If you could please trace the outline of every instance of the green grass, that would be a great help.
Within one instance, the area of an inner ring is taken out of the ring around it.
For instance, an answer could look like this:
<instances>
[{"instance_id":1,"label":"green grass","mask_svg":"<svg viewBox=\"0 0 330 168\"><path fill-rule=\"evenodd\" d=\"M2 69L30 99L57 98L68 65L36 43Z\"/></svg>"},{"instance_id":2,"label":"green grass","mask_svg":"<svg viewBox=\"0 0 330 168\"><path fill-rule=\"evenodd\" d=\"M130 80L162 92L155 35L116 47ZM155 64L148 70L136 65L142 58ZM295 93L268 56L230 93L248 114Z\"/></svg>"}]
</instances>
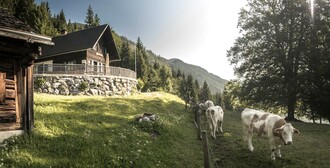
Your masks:
<instances>
[{"instance_id":1,"label":"green grass","mask_svg":"<svg viewBox=\"0 0 330 168\"><path fill-rule=\"evenodd\" d=\"M0 149L0 167L144 167L203 167L203 156L201 148L201 142L197 140L196 131L193 121L193 113L185 111L183 101L175 96L164 93L149 93L125 97L115 97L59 96L39 94L35 94L35 101L34 105L35 115L35 128L33 134L13 138L6 140ZM156 113L159 117L159 121L149 124L142 124L134 121L134 117L138 114L142 114L145 112ZM160 134L157 137L152 135L156 132Z\"/></svg>"},{"instance_id":2,"label":"green grass","mask_svg":"<svg viewBox=\"0 0 330 168\"><path fill-rule=\"evenodd\" d=\"M33 134L7 139L0 148L0 167L112 167L123 167L146 168L150 167L197 168L203 167L203 154L201 141L197 140L196 129L193 123L193 112L185 111L183 101L174 95L157 92L124 97L53 96L53 95L35 94L35 128ZM297 122L292 123L295 128L299 129L301 133L294 136L294 144L281 147L282 158L271 162L268 140L264 138L254 136L253 141L255 152L248 152L247 146L242 140L242 130L239 112L225 111L223 130L223 135L218 134L216 141L209 137L209 143L212 150L212 166L230 168L264 168L268 167L281 168L325 168L330 166L330 126ZM151 124L142 124L134 121L134 116L145 112L155 113L160 117L158 121ZM160 134L154 137L155 132Z\"/></svg>"},{"instance_id":3,"label":"green grass","mask_svg":"<svg viewBox=\"0 0 330 168\"><path fill-rule=\"evenodd\" d=\"M211 147L214 154L214 163L216 162L219 167L238 168L244 167L245 168L258 168L256 167L264 168L268 167L283 168L326 168L330 166L330 125L324 125L296 122L292 122L294 127L300 130L300 134L295 134L293 138L294 143L291 145L281 147L282 158L278 159L274 162L270 160L270 152L268 139L256 136L253 137L254 152L249 151L245 142L243 144L242 135L242 129L240 117L240 112L236 112L226 111L225 113L223 129L225 133L222 135L218 135L216 140L209 138Z\"/></svg>"}]
</instances>

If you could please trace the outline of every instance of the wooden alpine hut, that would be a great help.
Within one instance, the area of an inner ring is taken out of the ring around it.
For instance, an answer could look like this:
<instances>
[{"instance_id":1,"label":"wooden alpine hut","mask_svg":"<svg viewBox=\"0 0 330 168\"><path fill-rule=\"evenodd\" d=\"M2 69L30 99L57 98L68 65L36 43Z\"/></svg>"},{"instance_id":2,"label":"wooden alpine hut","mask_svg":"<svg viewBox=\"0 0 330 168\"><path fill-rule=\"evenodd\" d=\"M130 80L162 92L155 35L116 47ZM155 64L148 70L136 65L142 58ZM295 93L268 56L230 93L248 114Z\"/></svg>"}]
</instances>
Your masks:
<instances>
[{"instance_id":1,"label":"wooden alpine hut","mask_svg":"<svg viewBox=\"0 0 330 168\"><path fill-rule=\"evenodd\" d=\"M34 122L33 99L33 70L34 60L41 55L41 45L54 45L49 37L42 36L35 33L33 31L30 27L12 15L6 9L0 8L0 142L9 136L25 132L29 132L32 130Z\"/></svg>"}]
</instances>

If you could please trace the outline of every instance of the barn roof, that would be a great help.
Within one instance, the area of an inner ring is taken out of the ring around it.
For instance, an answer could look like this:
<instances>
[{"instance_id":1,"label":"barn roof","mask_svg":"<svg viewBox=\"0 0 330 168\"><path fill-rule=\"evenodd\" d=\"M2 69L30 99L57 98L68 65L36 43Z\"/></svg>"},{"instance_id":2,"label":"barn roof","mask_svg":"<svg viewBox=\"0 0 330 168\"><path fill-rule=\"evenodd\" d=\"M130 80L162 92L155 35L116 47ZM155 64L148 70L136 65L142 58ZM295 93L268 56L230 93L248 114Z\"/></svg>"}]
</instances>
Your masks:
<instances>
[{"instance_id":1,"label":"barn roof","mask_svg":"<svg viewBox=\"0 0 330 168\"><path fill-rule=\"evenodd\" d=\"M32 28L31 28L20 20L15 17L11 14L10 14L8 10L4 8L0 8L0 36L2 36L16 39L25 40L30 43L37 43L49 45L53 45L52 41L51 43L51 38L39 35L34 32Z\"/></svg>"},{"instance_id":2,"label":"barn roof","mask_svg":"<svg viewBox=\"0 0 330 168\"><path fill-rule=\"evenodd\" d=\"M99 26L90 28L89 28L82 30L55 37L52 39L56 46L52 47L45 46L43 49L44 56L47 57L51 56L60 55L64 53L86 50L89 48L94 48L94 47L102 37L106 40L106 46L111 58L114 59L119 59L118 51L117 50L111 31L110 26L107 24Z\"/></svg>"}]
</instances>

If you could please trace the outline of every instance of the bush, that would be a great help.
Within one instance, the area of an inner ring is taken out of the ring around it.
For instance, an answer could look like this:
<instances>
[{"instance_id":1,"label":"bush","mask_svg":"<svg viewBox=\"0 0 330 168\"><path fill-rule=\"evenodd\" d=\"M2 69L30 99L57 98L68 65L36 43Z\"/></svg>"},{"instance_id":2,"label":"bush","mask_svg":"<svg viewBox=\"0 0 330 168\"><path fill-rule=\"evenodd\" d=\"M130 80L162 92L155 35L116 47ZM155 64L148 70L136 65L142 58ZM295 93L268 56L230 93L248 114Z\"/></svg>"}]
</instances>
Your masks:
<instances>
[{"instance_id":1,"label":"bush","mask_svg":"<svg viewBox=\"0 0 330 168\"><path fill-rule=\"evenodd\" d=\"M46 78L45 80L42 76L41 78L36 78L36 80L34 81L36 88L42 88L46 82Z\"/></svg>"},{"instance_id":2,"label":"bush","mask_svg":"<svg viewBox=\"0 0 330 168\"><path fill-rule=\"evenodd\" d=\"M83 83L82 81L78 87L79 91L85 91L88 87L88 82L83 81Z\"/></svg>"}]
</instances>

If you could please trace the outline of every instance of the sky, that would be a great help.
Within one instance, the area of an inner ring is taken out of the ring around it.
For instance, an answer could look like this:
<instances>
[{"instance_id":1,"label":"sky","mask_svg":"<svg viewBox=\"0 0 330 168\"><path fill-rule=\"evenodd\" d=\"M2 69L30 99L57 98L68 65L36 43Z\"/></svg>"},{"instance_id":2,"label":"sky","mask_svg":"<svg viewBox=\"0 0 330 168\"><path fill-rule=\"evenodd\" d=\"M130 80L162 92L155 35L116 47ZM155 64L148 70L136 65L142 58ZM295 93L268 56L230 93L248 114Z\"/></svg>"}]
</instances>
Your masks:
<instances>
[{"instance_id":1,"label":"sky","mask_svg":"<svg viewBox=\"0 0 330 168\"><path fill-rule=\"evenodd\" d=\"M58 14L63 8L67 21L84 23L89 5L93 8L94 14L98 14L101 20L101 24L108 24L120 35L124 36L133 41L140 37L145 47L157 55L168 59L177 58L189 64L197 65L218 76L228 80L235 79L233 68L230 64L226 56L227 52L233 44L235 40L239 35L239 31L237 27L238 16L239 10L247 4L246 0L36 0L37 4L43 1L48 1L52 13Z\"/></svg>"}]
</instances>

